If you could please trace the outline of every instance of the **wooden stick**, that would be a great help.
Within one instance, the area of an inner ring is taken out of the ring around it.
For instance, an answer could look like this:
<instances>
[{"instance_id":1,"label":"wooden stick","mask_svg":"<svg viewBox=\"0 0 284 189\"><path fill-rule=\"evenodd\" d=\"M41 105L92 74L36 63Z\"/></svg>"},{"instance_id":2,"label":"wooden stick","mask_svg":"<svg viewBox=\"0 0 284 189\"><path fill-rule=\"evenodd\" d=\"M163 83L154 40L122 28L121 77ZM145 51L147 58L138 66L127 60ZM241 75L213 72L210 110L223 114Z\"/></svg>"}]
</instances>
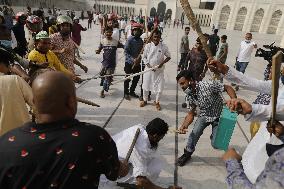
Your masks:
<instances>
[{"instance_id":1,"label":"wooden stick","mask_svg":"<svg viewBox=\"0 0 284 189\"><path fill-rule=\"evenodd\" d=\"M146 38L150 37L148 35L149 30L148 32L148 28L147 25L148 27L147 14L147 9L145 9L145 22L144 26L145 24L146 34Z\"/></svg>"},{"instance_id":2,"label":"wooden stick","mask_svg":"<svg viewBox=\"0 0 284 189\"><path fill-rule=\"evenodd\" d=\"M78 97L77 96L77 101L85 104L97 107L99 107L101 106L97 104L88 100Z\"/></svg>"},{"instance_id":3,"label":"wooden stick","mask_svg":"<svg viewBox=\"0 0 284 189\"><path fill-rule=\"evenodd\" d=\"M95 79L109 77L120 77L118 76L125 77L131 75L129 74L113 74L109 75L97 76L84 79L81 80L84 81Z\"/></svg>"},{"instance_id":4,"label":"wooden stick","mask_svg":"<svg viewBox=\"0 0 284 189\"><path fill-rule=\"evenodd\" d=\"M212 54L210 49L207 43L206 37L204 36L200 26L197 20L196 19L192 9L188 1L189 0L180 0L180 2L188 19L191 23L192 28L196 31L200 39L204 49L208 58L212 57Z\"/></svg>"},{"instance_id":5,"label":"wooden stick","mask_svg":"<svg viewBox=\"0 0 284 189\"><path fill-rule=\"evenodd\" d=\"M79 51L80 51L84 54L86 54L84 50L73 40L70 38L71 40Z\"/></svg>"},{"instance_id":6,"label":"wooden stick","mask_svg":"<svg viewBox=\"0 0 284 189\"><path fill-rule=\"evenodd\" d=\"M151 68L143 71L141 72L135 73L137 74L133 74L123 79L113 82L112 84L116 84L120 82L122 82L128 79L130 79L136 76L141 75L145 73L153 70L158 68L159 65L156 66Z\"/></svg>"},{"instance_id":7,"label":"wooden stick","mask_svg":"<svg viewBox=\"0 0 284 189\"><path fill-rule=\"evenodd\" d=\"M128 162L130 157L135 145L137 140L139 136L140 130L141 129L137 128L136 132L130 147L126 156L125 161Z\"/></svg>"},{"instance_id":8,"label":"wooden stick","mask_svg":"<svg viewBox=\"0 0 284 189\"><path fill-rule=\"evenodd\" d=\"M172 133L176 133L180 134L180 131L176 129L169 129L169 132ZM188 129L186 129L186 132L188 132Z\"/></svg>"},{"instance_id":9,"label":"wooden stick","mask_svg":"<svg viewBox=\"0 0 284 189\"><path fill-rule=\"evenodd\" d=\"M145 46L149 43L151 42L151 37L152 39L153 34L157 29L158 28L154 28L151 32L149 37L148 37L146 42L144 43L143 47L140 52L136 59L139 59L142 55L144 51ZM136 66L135 62L134 61L132 68L132 69Z\"/></svg>"},{"instance_id":10,"label":"wooden stick","mask_svg":"<svg viewBox=\"0 0 284 189\"><path fill-rule=\"evenodd\" d=\"M279 87L280 71L283 55L284 54L280 51L278 51L272 58L272 94L271 98L272 106L271 123L273 125L276 120L275 115L276 117L276 113L277 101Z\"/></svg>"}]
</instances>

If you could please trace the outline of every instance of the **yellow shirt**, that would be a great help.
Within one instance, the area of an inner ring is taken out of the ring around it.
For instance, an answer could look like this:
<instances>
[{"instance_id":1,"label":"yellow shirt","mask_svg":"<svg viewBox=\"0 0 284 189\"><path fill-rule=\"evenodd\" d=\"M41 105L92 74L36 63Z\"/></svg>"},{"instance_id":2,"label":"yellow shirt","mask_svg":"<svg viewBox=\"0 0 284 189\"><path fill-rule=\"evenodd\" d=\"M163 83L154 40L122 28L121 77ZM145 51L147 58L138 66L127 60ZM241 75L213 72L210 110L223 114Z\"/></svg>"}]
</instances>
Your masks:
<instances>
[{"instance_id":1,"label":"yellow shirt","mask_svg":"<svg viewBox=\"0 0 284 189\"><path fill-rule=\"evenodd\" d=\"M64 66L53 52L49 50L46 54L43 54L38 51L34 49L29 53L28 58L29 60L36 63L37 64L41 64L47 62L49 63L49 65L48 67L55 70L60 71L64 73L69 76L73 74L72 73L64 67Z\"/></svg>"},{"instance_id":2,"label":"yellow shirt","mask_svg":"<svg viewBox=\"0 0 284 189\"><path fill-rule=\"evenodd\" d=\"M21 126L26 122L30 121L30 117L26 103L33 107L33 101L32 103L33 96L31 87L20 77L16 75L0 75L0 136L8 131Z\"/></svg>"},{"instance_id":3,"label":"yellow shirt","mask_svg":"<svg viewBox=\"0 0 284 189\"><path fill-rule=\"evenodd\" d=\"M55 25L53 25L49 27L49 35L51 35L58 32L57 26Z\"/></svg>"}]
</instances>

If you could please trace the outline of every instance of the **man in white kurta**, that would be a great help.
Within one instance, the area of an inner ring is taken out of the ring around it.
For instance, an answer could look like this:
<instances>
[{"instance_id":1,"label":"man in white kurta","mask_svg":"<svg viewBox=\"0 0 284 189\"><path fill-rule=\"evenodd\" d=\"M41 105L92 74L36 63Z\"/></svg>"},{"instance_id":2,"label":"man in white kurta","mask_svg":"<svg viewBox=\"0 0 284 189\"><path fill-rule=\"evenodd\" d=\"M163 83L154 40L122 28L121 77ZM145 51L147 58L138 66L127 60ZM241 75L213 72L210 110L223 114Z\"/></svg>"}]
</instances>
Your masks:
<instances>
[{"instance_id":1,"label":"man in white kurta","mask_svg":"<svg viewBox=\"0 0 284 189\"><path fill-rule=\"evenodd\" d=\"M160 43L161 37L161 32L157 30L153 33L152 42L147 44L144 49L144 52L142 56L142 59L146 66L145 65L145 70L152 68L157 66L158 68L148 72L144 73L143 78L143 83L142 87L143 91L143 100L140 104L140 107L144 107L147 103L147 99L148 99L147 95L149 91L151 91L156 94L156 98L154 103L158 111L161 109L160 104L160 99L162 92L164 88L165 79L164 78L164 70L165 68L164 64L170 60L171 56L169 51L167 45L161 42Z\"/></svg>"},{"instance_id":2,"label":"man in white kurta","mask_svg":"<svg viewBox=\"0 0 284 189\"><path fill-rule=\"evenodd\" d=\"M158 142L164 137L168 130L168 124L159 118L156 118L150 122L149 122L147 126L144 126L140 124L133 126L113 136L112 137L116 144L118 152L119 159L125 159L132 142L137 129L140 129L140 133L136 142L133 150L129 160L131 167L128 175L116 181L117 182L122 183L137 184L137 178L146 179L153 183L157 180L161 171L162 167L161 159L157 153ZM108 182L105 178L101 178L100 188L109 188L113 187L116 183L109 181Z\"/></svg>"}]
</instances>

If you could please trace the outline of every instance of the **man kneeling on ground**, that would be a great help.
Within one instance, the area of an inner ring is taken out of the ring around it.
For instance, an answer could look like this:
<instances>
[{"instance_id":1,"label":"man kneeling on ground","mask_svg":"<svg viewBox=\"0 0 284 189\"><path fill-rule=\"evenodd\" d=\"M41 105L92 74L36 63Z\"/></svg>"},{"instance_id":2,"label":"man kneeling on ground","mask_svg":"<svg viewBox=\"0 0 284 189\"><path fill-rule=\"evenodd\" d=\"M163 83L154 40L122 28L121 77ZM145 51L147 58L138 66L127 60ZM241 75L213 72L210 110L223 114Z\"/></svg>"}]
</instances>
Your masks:
<instances>
[{"instance_id":1,"label":"man kneeling on ground","mask_svg":"<svg viewBox=\"0 0 284 189\"><path fill-rule=\"evenodd\" d=\"M118 151L119 158L125 158L133 139L137 129L140 129L140 133L136 142L132 153L129 160L131 167L128 175L123 178L118 180L119 183L135 184L139 187L147 189L164 189L158 186L153 183L157 180L160 174L162 166L161 161L157 154L158 143L161 141L166 134L168 130L168 124L163 120L159 118L156 118L150 121L146 127L140 124L131 127L113 136L113 138L116 143ZM111 182L107 182L105 179L101 179L102 187L109 187L116 183ZM173 189L174 188L178 189L180 187L168 187Z\"/></svg>"}]
</instances>

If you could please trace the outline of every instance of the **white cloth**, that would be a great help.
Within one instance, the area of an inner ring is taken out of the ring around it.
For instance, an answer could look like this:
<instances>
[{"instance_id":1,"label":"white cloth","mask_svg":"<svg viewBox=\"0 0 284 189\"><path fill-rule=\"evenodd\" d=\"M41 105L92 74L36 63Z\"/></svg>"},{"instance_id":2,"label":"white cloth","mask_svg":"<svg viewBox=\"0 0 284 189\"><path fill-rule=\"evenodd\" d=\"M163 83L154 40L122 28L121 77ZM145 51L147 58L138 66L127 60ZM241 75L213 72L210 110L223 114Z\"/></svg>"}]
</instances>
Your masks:
<instances>
[{"instance_id":1,"label":"white cloth","mask_svg":"<svg viewBox=\"0 0 284 189\"><path fill-rule=\"evenodd\" d=\"M231 67L229 67L229 71L228 72L224 77L227 81L238 84L239 85L246 89L260 93L271 94L272 86L271 88L272 82L271 80L267 81L259 80L248 76L238 71ZM271 113L271 105L267 105L253 104L252 107L252 113L245 116L246 120L249 121L266 121L270 119ZM279 90L276 111L276 119L280 121L284 121L284 88L283 86L279 88Z\"/></svg>"},{"instance_id":2,"label":"white cloth","mask_svg":"<svg viewBox=\"0 0 284 189\"><path fill-rule=\"evenodd\" d=\"M263 170L268 159L266 151L266 143L274 144L275 145L279 145L279 139L273 135L271 138L269 133L266 128L267 122L262 122L259 130L255 136L252 140L248 145L242 157L242 162L245 174L252 183L256 183L255 182L257 178ZM233 68L230 67L228 72L224 78L230 82L235 83L253 91L260 92L267 94L271 94L272 87L271 86L271 81L264 81L249 77L242 73L237 71ZM247 121L268 121L271 117L271 105L252 104L252 113L245 116ZM276 119L280 121L284 119L284 89L283 87L279 89L276 113Z\"/></svg>"},{"instance_id":3,"label":"white cloth","mask_svg":"<svg viewBox=\"0 0 284 189\"><path fill-rule=\"evenodd\" d=\"M266 147L266 143L272 144L275 145L279 145L283 144L281 140L279 139L274 135L273 134L271 138L270 135L267 131L266 126L266 125L263 121L259 130L252 140L248 145L243 155L242 156L242 164L246 175L251 182L255 184L256 180L263 170L264 170L266 162L269 158L267 154Z\"/></svg>"},{"instance_id":4,"label":"white cloth","mask_svg":"<svg viewBox=\"0 0 284 189\"><path fill-rule=\"evenodd\" d=\"M161 42L156 46L152 41L151 43L149 43L145 46L143 56L142 54L142 59L145 64L150 64L151 68L158 65L164 61L165 57L171 57L170 53L167 46ZM164 78L164 70L165 66L161 67L163 68L156 69L156 71L151 71L144 73L143 78L143 83L142 88L147 91L151 91L155 93L162 92L164 88L165 79ZM145 70L149 69L146 65Z\"/></svg>"},{"instance_id":5,"label":"white cloth","mask_svg":"<svg viewBox=\"0 0 284 189\"><path fill-rule=\"evenodd\" d=\"M143 42L146 37L147 37L147 33L146 32L144 33L139 37L143 40ZM148 32L148 37L150 37L151 33L152 32Z\"/></svg>"},{"instance_id":6,"label":"white cloth","mask_svg":"<svg viewBox=\"0 0 284 189\"><path fill-rule=\"evenodd\" d=\"M145 176L153 182L157 179L161 171L162 167L161 161L157 154L157 150L152 149L149 140L148 135L143 125L138 124L120 132L112 137L116 144L118 152L119 159L123 159L125 158L130 147L134 137L137 129L140 128L140 133L135 145L132 153L130 157L129 162L132 166L127 176L120 179L115 182L119 182L136 183L136 176ZM104 187L113 185L113 181L109 181L102 175L100 181L100 186Z\"/></svg>"},{"instance_id":7,"label":"white cloth","mask_svg":"<svg viewBox=\"0 0 284 189\"><path fill-rule=\"evenodd\" d=\"M126 21L125 20L121 20L120 23L120 29L125 29L127 24L126 25Z\"/></svg>"},{"instance_id":8,"label":"white cloth","mask_svg":"<svg viewBox=\"0 0 284 189\"><path fill-rule=\"evenodd\" d=\"M113 31L112 38L118 41L119 41L119 29L117 28L113 28Z\"/></svg>"},{"instance_id":9,"label":"white cloth","mask_svg":"<svg viewBox=\"0 0 284 189\"><path fill-rule=\"evenodd\" d=\"M240 47L237 57L237 61L242 62L249 62L251 57L252 51L253 53L254 46L256 43L252 41L248 43L246 41L242 41L240 45Z\"/></svg>"},{"instance_id":10,"label":"white cloth","mask_svg":"<svg viewBox=\"0 0 284 189\"><path fill-rule=\"evenodd\" d=\"M94 19L94 23L95 21L98 25L99 18L99 15L94 13L93 15Z\"/></svg>"},{"instance_id":11,"label":"white cloth","mask_svg":"<svg viewBox=\"0 0 284 189\"><path fill-rule=\"evenodd\" d=\"M131 35L131 25L127 25L125 28L125 31L127 35L127 40Z\"/></svg>"}]
</instances>

